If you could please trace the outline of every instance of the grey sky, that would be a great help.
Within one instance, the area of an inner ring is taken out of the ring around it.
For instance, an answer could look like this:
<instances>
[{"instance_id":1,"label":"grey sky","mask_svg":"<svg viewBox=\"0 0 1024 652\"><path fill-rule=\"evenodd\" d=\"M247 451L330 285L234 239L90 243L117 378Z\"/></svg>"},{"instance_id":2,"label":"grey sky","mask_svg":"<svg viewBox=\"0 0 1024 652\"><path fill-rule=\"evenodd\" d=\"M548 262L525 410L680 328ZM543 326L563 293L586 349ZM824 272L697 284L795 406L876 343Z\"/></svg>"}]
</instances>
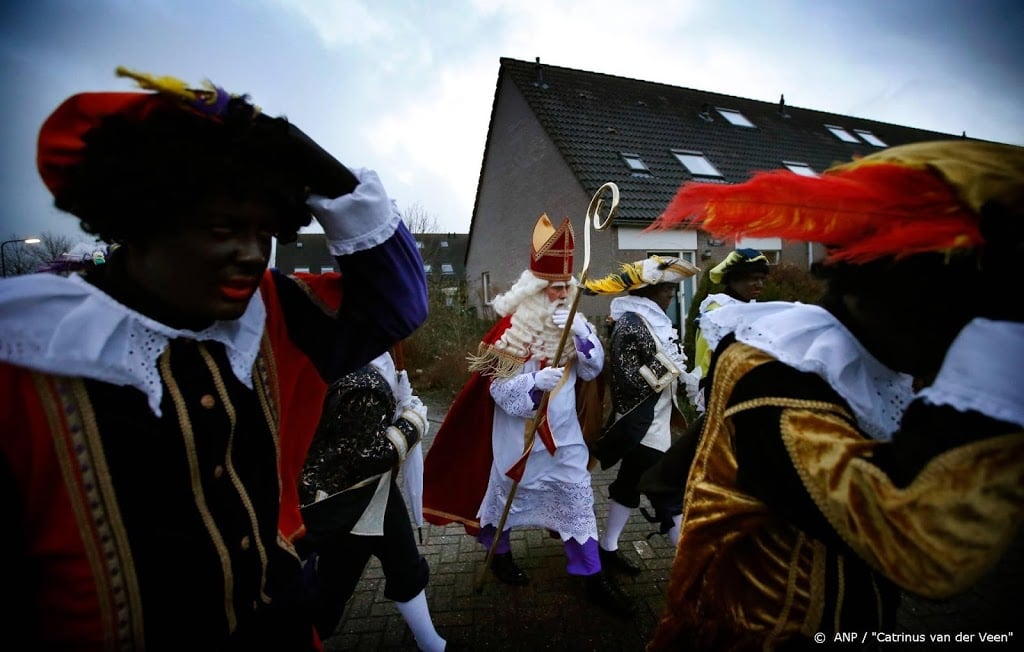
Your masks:
<instances>
[{"instance_id":1,"label":"grey sky","mask_svg":"<svg viewBox=\"0 0 1024 652\"><path fill-rule=\"evenodd\" d=\"M790 105L1024 145L1024 3L1014 0L865 0L838 2L819 0L650 0L571 2L567 0L35 0L13 0L0 8L0 73L7 116L2 127L0 234L5 238L51 231L78 236L77 220L55 211L35 169L35 141L41 121L66 97L78 91L132 90L132 82L113 76L117 65L198 83L207 78L233 92L245 92L268 113L287 116L350 167L375 167L401 208L417 203L447 231L467 232L501 56L528 60L700 89L775 102L782 92Z\"/></svg>"}]
</instances>

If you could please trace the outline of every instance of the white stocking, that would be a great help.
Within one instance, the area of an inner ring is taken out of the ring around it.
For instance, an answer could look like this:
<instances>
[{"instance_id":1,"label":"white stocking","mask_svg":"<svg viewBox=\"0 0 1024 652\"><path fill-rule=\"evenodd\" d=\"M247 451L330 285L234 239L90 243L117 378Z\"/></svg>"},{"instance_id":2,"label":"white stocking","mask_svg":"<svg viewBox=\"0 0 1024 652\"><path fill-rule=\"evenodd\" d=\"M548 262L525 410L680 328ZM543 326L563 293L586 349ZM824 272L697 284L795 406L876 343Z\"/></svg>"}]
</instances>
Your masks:
<instances>
[{"instance_id":1,"label":"white stocking","mask_svg":"<svg viewBox=\"0 0 1024 652\"><path fill-rule=\"evenodd\" d=\"M671 543L675 546L678 542L680 533L681 519L681 514L672 517L673 525L668 532L668 536Z\"/></svg>"},{"instance_id":2,"label":"white stocking","mask_svg":"<svg viewBox=\"0 0 1024 652\"><path fill-rule=\"evenodd\" d=\"M618 549L618 544L620 536L630 516L633 509L622 505L613 500L609 500L609 509L605 531L601 537L600 544L601 548L608 551L614 551Z\"/></svg>"},{"instance_id":3,"label":"white stocking","mask_svg":"<svg viewBox=\"0 0 1024 652\"><path fill-rule=\"evenodd\" d=\"M434 626L431 618L424 590L407 602L395 602L396 606L410 628L418 646L424 652L441 652L445 649L446 641L439 635Z\"/></svg>"}]
</instances>

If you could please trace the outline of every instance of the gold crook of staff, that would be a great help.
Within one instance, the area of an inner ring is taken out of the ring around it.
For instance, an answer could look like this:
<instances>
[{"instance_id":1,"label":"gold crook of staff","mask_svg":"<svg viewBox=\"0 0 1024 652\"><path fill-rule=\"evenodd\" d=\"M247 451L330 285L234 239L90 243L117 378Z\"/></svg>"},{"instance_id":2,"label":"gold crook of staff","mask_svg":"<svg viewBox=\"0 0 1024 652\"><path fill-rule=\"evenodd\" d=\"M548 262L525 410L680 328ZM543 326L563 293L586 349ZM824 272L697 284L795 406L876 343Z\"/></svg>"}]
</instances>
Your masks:
<instances>
[{"instance_id":1,"label":"gold crook of staff","mask_svg":"<svg viewBox=\"0 0 1024 652\"><path fill-rule=\"evenodd\" d=\"M584 226L584 260L577 285L582 286L586 280L589 269L591 254L590 239L591 225L596 232L607 229L613 222L619 206L619 189L615 183L607 182L600 187L593 196L587 210ZM493 538L487 552L484 563L476 578L475 591L480 592L506 522L519 485L519 479L514 479ZM561 334L558 346L553 360L557 362L561 360L582 292L577 292L574 298ZM525 440L523 455L521 462L525 470L525 459L533 448L541 416L534 419L528 435ZM544 391L536 411L536 415L545 415L551 392ZM604 205L604 196L608 190L611 194L611 201L608 207L608 212L602 220L601 211Z\"/></svg>"}]
</instances>

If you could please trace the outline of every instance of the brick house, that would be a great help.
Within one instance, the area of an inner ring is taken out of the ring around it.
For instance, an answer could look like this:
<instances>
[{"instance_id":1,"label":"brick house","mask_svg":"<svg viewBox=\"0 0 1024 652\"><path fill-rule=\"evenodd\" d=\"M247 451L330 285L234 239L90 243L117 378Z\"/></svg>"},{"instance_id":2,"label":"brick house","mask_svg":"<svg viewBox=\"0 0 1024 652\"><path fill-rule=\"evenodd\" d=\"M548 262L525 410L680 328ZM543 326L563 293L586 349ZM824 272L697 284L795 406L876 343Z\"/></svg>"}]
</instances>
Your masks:
<instances>
[{"instance_id":1,"label":"brick house","mask_svg":"<svg viewBox=\"0 0 1024 652\"><path fill-rule=\"evenodd\" d=\"M416 233L414 236L422 259L432 301L436 300L440 305L461 306L465 304L465 260L469 234L445 233ZM324 233L304 233L298 235L298 240L289 244L277 243L274 266L284 273L305 272L317 274L337 270L336 262L328 252Z\"/></svg>"},{"instance_id":2,"label":"brick house","mask_svg":"<svg viewBox=\"0 0 1024 652\"><path fill-rule=\"evenodd\" d=\"M821 253L815 244L764 239L741 242L715 240L696 230L643 232L667 205L682 182L689 180L734 183L745 181L753 171L787 167L798 174L814 175L833 165L890 146L922 141L962 137L786 105L785 101L769 102L543 64L502 57L468 240L466 262L467 298L486 318L495 316L489 305L494 296L507 289L526 267L533 224L545 212L556 225L569 216L577 236L577 271L581 268L584 216L593 194L605 182L614 182L622 193L618 215L611 230L592 234L591 278L604 275L622 263L658 252L683 257L706 269L723 259L733 247L748 246L760 249L775 263L786 262L806 267ZM684 284L671 312L674 321L681 324L696 287L696 278ZM590 316L607 315L608 297L584 297L579 308Z\"/></svg>"}]
</instances>

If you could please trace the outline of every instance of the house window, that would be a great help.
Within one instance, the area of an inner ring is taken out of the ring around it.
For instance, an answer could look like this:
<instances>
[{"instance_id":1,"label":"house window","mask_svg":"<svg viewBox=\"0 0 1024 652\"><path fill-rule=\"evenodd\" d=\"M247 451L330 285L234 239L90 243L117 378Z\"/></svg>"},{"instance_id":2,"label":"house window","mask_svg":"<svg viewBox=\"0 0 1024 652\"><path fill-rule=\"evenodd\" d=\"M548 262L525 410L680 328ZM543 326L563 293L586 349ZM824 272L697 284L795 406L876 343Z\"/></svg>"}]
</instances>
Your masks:
<instances>
[{"instance_id":1,"label":"house window","mask_svg":"<svg viewBox=\"0 0 1024 652\"><path fill-rule=\"evenodd\" d=\"M295 246L297 248L303 248L303 242L299 241L296 241Z\"/></svg>"},{"instance_id":2,"label":"house window","mask_svg":"<svg viewBox=\"0 0 1024 652\"><path fill-rule=\"evenodd\" d=\"M721 173L715 168L701 152L681 150L672 150L673 154L690 173L696 176L707 176L722 177Z\"/></svg>"},{"instance_id":3,"label":"house window","mask_svg":"<svg viewBox=\"0 0 1024 652\"><path fill-rule=\"evenodd\" d=\"M295 267L294 269L294 273L308 273L310 272L310 268L308 267Z\"/></svg>"},{"instance_id":4,"label":"house window","mask_svg":"<svg viewBox=\"0 0 1024 652\"><path fill-rule=\"evenodd\" d=\"M639 155L631 153L622 153L621 156L634 176L650 176L650 170Z\"/></svg>"},{"instance_id":5,"label":"house window","mask_svg":"<svg viewBox=\"0 0 1024 652\"><path fill-rule=\"evenodd\" d=\"M818 177L818 174L808 165L806 163L793 161L782 161L783 165L791 171L799 175L809 177Z\"/></svg>"},{"instance_id":6,"label":"house window","mask_svg":"<svg viewBox=\"0 0 1024 652\"><path fill-rule=\"evenodd\" d=\"M716 107L716 110L728 121L733 125L742 127L753 128L755 125L740 112L736 110Z\"/></svg>"},{"instance_id":7,"label":"house window","mask_svg":"<svg viewBox=\"0 0 1024 652\"><path fill-rule=\"evenodd\" d=\"M493 300L491 295L490 280L490 272L483 272L481 275L481 283L483 298L483 303L486 305L491 305Z\"/></svg>"},{"instance_id":8,"label":"house window","mask_svg":"<svg viewBox=\"0 0 1024 652\"><path fill-rule=\"evenodd\" d=\"M458 289L454 287L446 287L442 289L442 293L444 297L445 307L452 307L454 304L454 300L457 293Z\"/></svg>"},{"instance_id":9,"label":"house window","mask_svg":"<svg viewBox=\"0 0 1024 652\"><path fill-rule=\"evenodd\" d=\"M449 245L447 240L443 240L441 241L440 242L440 247L445 248L447 248Z\"/></svg>"},{"instance_id":10,"label":"house window","mask_svg":"<svg viewBox=\"0 0 1024 652\"><path fill-rule=\"evenodd\" d=\"M879 147L887 147L887 144L874 134L868 130L854 129L855 133L865 140L869 144Z\"/></svg>"},{"instance_id":11,"label":"house window","mask_svg":"<svg viewBox=\"0 0 1024 652\"><path fill-rule=\"evenodd\" d=\"M432 265L430 264L424 264L423 266L425 274L430 274L432 271Z\"/></svg>"},{"instance_id":12,"label":"house window","mask_svg":"<svg viewBox=\"0 0 1024 652\"><path fill-rule=\"evenodd\" d=\"M442 264L441 266L442 274L449 275L454 274L453 264Z\"/></svg>"},{"instance_id":13,"label":"house window","mask_svg":"<svg viewBox=\"0 0 1024 652\"><path fill-rule=\"evenodd\" d=\"M851 143L859 143L860 141L843 127L832 125L824 125L835 137L844 142Z\"/></svg>"},{"instance_id":14,"label":"house window","mask_svg":"<svg viewBox=\"0 0 1024 652\"><path fill-rule=\"evenodd\" d=\"M418 240L416 240L416 245L418 249L422 249L424 248L424 244L422 241Z\"/></svg>"}]
</instances>

